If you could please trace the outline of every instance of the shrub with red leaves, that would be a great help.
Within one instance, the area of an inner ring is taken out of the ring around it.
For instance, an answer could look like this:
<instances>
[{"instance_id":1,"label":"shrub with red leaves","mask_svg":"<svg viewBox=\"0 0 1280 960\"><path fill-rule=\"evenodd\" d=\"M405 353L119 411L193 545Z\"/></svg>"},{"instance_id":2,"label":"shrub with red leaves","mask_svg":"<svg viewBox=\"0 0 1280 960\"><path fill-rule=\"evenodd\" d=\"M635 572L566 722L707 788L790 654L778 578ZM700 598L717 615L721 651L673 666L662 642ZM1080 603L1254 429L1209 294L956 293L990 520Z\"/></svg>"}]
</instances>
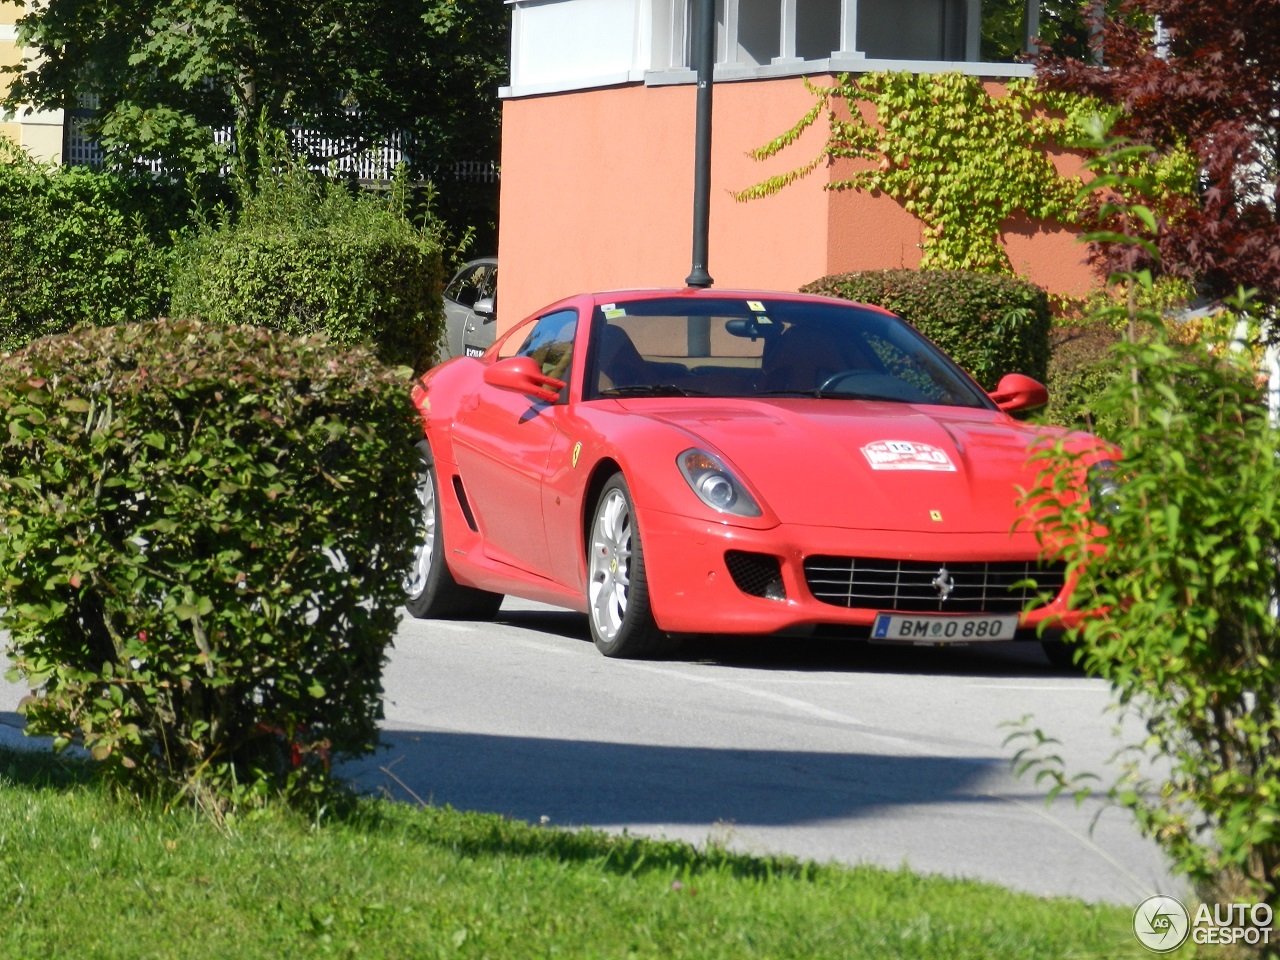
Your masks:
<instances>
[{"instance_id":1,"label":"shrub with red leaves","mask_svg":"<svg viewBox=\"0 0 1280 960\"><path fill-rule=\"evenodd\" d=\"M1122 106L1125 112L1112 131L1164 151L1183 143L1199 161L1202 190L1180 209L1169 210L1162 226L1161 259L1165 270L1194 278L1206 294L1220 297L1235 293L1240 286L1258 289L1258 300L1273 306L1280 302L1280 228L1274 204L1280 143L1280 8L1277 0L1125 0L1099 23L1092 61L1050 57L1040 61L1040 82L1052 88L1091 95Z\"/></svg>"}]
</instances>

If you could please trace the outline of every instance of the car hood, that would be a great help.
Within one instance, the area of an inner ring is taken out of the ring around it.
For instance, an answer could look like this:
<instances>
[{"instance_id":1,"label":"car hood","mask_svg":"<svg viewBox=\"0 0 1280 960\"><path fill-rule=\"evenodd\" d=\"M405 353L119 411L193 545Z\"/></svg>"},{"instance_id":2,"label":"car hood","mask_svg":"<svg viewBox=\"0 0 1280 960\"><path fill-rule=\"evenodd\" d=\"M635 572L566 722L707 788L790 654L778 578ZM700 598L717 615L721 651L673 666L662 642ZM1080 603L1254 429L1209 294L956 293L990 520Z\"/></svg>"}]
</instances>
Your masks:
<instances>
[{"instance_id":1,"label":"car hood","mask_svg":"<svg viewBox=\"0 0 1280 960\"><path fill-rule=\"evenodd\" d=\"M728 459L783 523L865 529L955 533L1009 533L1020 513L1017 504L1021 490L1031 487L1038 468L1027 463L1030 448L1063 432L1027 425L990 410L831 399L790 399L774 401L738 400L700 401L696 408L663 400L624 400L628 412L675 426Z\"/></svg>"}]
</instances>

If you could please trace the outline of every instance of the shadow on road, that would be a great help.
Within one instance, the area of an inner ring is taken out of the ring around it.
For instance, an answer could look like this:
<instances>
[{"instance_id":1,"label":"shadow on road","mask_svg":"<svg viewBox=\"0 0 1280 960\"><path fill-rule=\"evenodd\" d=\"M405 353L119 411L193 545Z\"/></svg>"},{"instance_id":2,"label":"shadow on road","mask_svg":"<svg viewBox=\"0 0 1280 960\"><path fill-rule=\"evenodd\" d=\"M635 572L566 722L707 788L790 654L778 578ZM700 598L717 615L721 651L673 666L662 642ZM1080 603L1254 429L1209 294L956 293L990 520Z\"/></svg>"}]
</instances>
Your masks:
<instances>
[{"instance_id":1,"label":"shadow on road","mask_svg":"<svg viewBox=\"0 0 1280 960\"><path fill-rule=\"evenodd\" d=\"M873 754L674 747L444 732L383 731L384 748L377 756L344 765L343 774L364 790L381 790L395 798L502 814L535 823L546 817L554 824L582 826L640 823L705 825L725 820L744 825L792 825L871 814L885 807L945 803L1001 804L979 787L992 773L1007 771L1007 762L989 757L950 758Z\"/></svg>"},{"instance_id":2,"label":"shadow on road","mask_svg":"<svg viewBox=\"0 0 1280 960\"><path fill-rule=\"evenodd\" d=\"M853 638L737 637L691 637L669 658L676 661L708 663L740 668L867 673L1021 677L1080 676L1080 671L1051 667L1038 642L1009 642L940 647L873 644ZM590 643L590 638L586 615L569 611L549 609L527 610L503 610L499 614L496 621L512 626Z\"/></svg>"}]
</instances>

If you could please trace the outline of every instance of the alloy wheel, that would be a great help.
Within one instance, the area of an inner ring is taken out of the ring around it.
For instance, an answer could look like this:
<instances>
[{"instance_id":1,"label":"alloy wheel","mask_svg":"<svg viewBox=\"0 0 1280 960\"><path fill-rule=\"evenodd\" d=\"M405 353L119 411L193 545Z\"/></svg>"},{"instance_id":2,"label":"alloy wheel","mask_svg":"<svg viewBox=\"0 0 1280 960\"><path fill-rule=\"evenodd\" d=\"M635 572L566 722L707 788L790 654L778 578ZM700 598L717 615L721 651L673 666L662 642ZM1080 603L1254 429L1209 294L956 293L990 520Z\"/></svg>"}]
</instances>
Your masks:
<instances>
[{"instance_id":1,"label":"alloy wheel","mask_svg":"<svg viewBox=\"0 0 1280 960\"><path fill-rule=\"evenodd\" d=\"M632 547L632 531L630 510L626 499L620 490L612 489L600 502L593 525L589 570L589 601L590 615L597 635L607 641L615 638L621 629L627 611Z\"/></svg>"}]
</instances>

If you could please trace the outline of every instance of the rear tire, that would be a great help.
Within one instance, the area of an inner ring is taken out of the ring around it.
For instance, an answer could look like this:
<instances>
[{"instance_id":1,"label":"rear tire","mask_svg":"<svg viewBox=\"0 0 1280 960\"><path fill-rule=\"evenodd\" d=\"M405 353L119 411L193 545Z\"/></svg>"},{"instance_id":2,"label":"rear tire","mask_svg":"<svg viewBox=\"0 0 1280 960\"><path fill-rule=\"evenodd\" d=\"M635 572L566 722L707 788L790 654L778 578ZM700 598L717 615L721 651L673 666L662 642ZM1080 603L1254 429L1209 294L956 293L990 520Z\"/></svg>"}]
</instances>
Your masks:
<instances>
[{"instance_id":1,"label":"rear tire","mask_svg":"<svg viewBox=\"0 0 1280 960\"><path fill-rule=\"evenodd\" d=\"M496 616L504 595L461 585L454 579L445 562L446 550L439 503L439 492L434 459L428 443L425 439L416 445L420 455L418 482L418 496L422 511L423 530L422 539L414 549L413 566L405 578L406 608L414 618L488 620Z\"/></svg>"},{"instance_id":2,"label":"rear tire","mask_svg":"<svg viewBox=\"0 0 1280 960\"><path fill-rule=\"evenodd\" d=\"M619 472L606 482L597 500L587 538L588 614L592 640L605 657L632 659L654 657L673 649L677 642L658 628L652 614L642 545L633 503L623 476Z\"/></svg>"}]
</instances>

